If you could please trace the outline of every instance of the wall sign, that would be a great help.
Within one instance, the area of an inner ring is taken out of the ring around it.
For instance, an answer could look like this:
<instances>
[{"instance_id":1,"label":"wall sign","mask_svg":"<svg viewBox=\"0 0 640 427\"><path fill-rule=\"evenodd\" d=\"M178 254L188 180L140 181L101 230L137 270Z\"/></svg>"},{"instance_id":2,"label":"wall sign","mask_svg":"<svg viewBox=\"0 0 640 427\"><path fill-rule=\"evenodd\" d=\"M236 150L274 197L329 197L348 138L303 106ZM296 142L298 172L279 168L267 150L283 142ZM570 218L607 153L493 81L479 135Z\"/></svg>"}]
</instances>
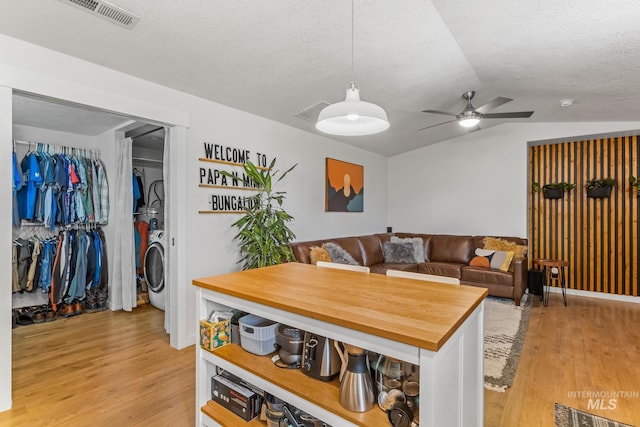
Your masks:
<instances>
[{"instance_id":1,"label":"wall sign","mask_svg":"<svg viewBox=\"0 0 640 427\"><path fill-rule=\"evenodd\" d=\"M244 172L243 166L250 161L259 169L267 170L268 160L266 154L257 152L252 155L250 150L242 149L204 142L204 156L198 159L203 164L199 169L199 187L222 190L224 191L209 194L207 198L209 209L198 211L202 214L233 213L245 213L247 207L251 206L254 200L251 194L243 193L247 191L256 191L256 184L248 180ZM235 178L226 177L221 171L231 173ZM227 166L221 170L219 165Z\"/></svg>"}]
</instances>

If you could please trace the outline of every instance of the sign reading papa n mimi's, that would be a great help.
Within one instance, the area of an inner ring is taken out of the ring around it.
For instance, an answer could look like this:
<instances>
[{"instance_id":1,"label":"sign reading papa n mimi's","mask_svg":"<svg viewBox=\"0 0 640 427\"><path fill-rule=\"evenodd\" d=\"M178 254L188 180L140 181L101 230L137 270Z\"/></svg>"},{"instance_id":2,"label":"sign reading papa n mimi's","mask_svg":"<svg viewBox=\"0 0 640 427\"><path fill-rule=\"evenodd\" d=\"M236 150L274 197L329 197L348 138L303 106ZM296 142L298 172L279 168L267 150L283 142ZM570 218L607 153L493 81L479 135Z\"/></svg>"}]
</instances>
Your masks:
<instances>
[{"instance_id":1,"label":"sign reading papa n mimi's","mask_svg":"<svg viewBox=\"0 0 640 427\"><path fill-rule=\"evenodd\" d=\"M224 192L211 194L207 197L209 210L200 210L199 213L243 213L253 202L253 197L234 193L238 190L253 190L258 186L244 174L243 165L250 161L258 168L266 169L268 164L266 154L256 152L252 157L250 150L242 149L204 142L204 156L198 159L202 162L214 163L218 165L227 165L225 169L220 169L216 166L204 166L199 168L199 187L225 190ZM234 177L225 176L222 171L229 173Z\"/></svg>"}]
</instances>

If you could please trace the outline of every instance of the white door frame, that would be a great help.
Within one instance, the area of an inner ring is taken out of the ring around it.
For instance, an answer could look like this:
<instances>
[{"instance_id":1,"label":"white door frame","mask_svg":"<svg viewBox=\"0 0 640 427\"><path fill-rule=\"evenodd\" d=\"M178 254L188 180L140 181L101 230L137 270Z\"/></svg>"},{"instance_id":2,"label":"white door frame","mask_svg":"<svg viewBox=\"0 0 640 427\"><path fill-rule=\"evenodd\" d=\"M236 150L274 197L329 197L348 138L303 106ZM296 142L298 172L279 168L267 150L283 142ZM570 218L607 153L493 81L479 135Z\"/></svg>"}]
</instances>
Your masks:
<instances>
[{"instance_id":1,"label":"white door frame","mask_svg":"<svg viewBox=\"0 0 640 427\"><path fill-rule=\"evenodd\" d=\"M171 287L170 345L178 349L193 344L188 340L190 326L187 314L187 299L189 283L186 270L187 202L186 172L187 160L187 129L190 119L189 113L164 107L91 88L70 82L64 82L41 74L37 80L25 79L16 75L14 68L0 65L0 130L0 158L6 159L5 166L9 166L12 152L12 95L14 90L71 103L85 105L92 108L125 116L129 116L134 119L165 124L174 128L176 136L171 148L171 173L172 192L175 196L171 209L173 228L171 236L167 236L170 255ZM5 280L0 280L0 291L6 298L0 298L0 340L3 344L0 350L0 376L4 379L0 383L0 412L11 408L11 371L12 367L11 344L11 241L0 242L0 268ZM0 168L0 202L5 206L11 206L12 201L10 185L11 167ZM11 209L0 210L0 230L4 230L4 236L11 236ZM7 74L2 75L2 69L9 68Z\"/></svg>"}]
</instances>

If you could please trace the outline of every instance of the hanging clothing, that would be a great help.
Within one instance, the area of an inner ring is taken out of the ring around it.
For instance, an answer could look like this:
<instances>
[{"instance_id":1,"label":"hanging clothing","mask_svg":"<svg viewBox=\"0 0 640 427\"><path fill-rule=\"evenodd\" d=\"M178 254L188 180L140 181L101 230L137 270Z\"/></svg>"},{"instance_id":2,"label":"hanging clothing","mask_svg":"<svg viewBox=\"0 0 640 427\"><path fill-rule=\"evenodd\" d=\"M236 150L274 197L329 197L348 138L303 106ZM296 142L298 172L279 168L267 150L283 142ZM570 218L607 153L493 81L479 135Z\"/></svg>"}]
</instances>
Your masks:
<instances>
[{"instance_id":1,"label":"hanging clothing","mask_svg":"<svg viewBox=\"0 0 640 427\"><path fill-rule=\"evenodd\" d=\"M12 156L12 199L13 197L12 217L13 227L20 227L21 223L20 217L18 209L17 192L23 187L22 172L17 160L17 156L14 150Z\"/></svg>"}]
</instances>

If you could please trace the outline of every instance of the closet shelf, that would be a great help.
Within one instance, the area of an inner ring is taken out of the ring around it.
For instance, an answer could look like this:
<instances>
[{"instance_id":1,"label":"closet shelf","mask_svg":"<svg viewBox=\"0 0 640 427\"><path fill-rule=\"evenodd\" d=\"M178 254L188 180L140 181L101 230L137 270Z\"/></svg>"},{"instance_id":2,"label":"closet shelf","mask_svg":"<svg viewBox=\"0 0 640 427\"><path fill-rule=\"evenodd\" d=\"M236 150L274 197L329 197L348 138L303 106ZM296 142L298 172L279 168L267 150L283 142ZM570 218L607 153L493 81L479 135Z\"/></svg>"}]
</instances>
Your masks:
<instances>
[{"instance_id":1,"label":"closet shelf","mask_svg":"<svg viewBox=\"0 0 640 427\"><path fill-rule=\"evenodd\" d=\"M142 157L133 156L132 159L134 161L140 162L159 163L163 163L163 160L159 159L148 158Z\"/></svg>"}]
</instances>

